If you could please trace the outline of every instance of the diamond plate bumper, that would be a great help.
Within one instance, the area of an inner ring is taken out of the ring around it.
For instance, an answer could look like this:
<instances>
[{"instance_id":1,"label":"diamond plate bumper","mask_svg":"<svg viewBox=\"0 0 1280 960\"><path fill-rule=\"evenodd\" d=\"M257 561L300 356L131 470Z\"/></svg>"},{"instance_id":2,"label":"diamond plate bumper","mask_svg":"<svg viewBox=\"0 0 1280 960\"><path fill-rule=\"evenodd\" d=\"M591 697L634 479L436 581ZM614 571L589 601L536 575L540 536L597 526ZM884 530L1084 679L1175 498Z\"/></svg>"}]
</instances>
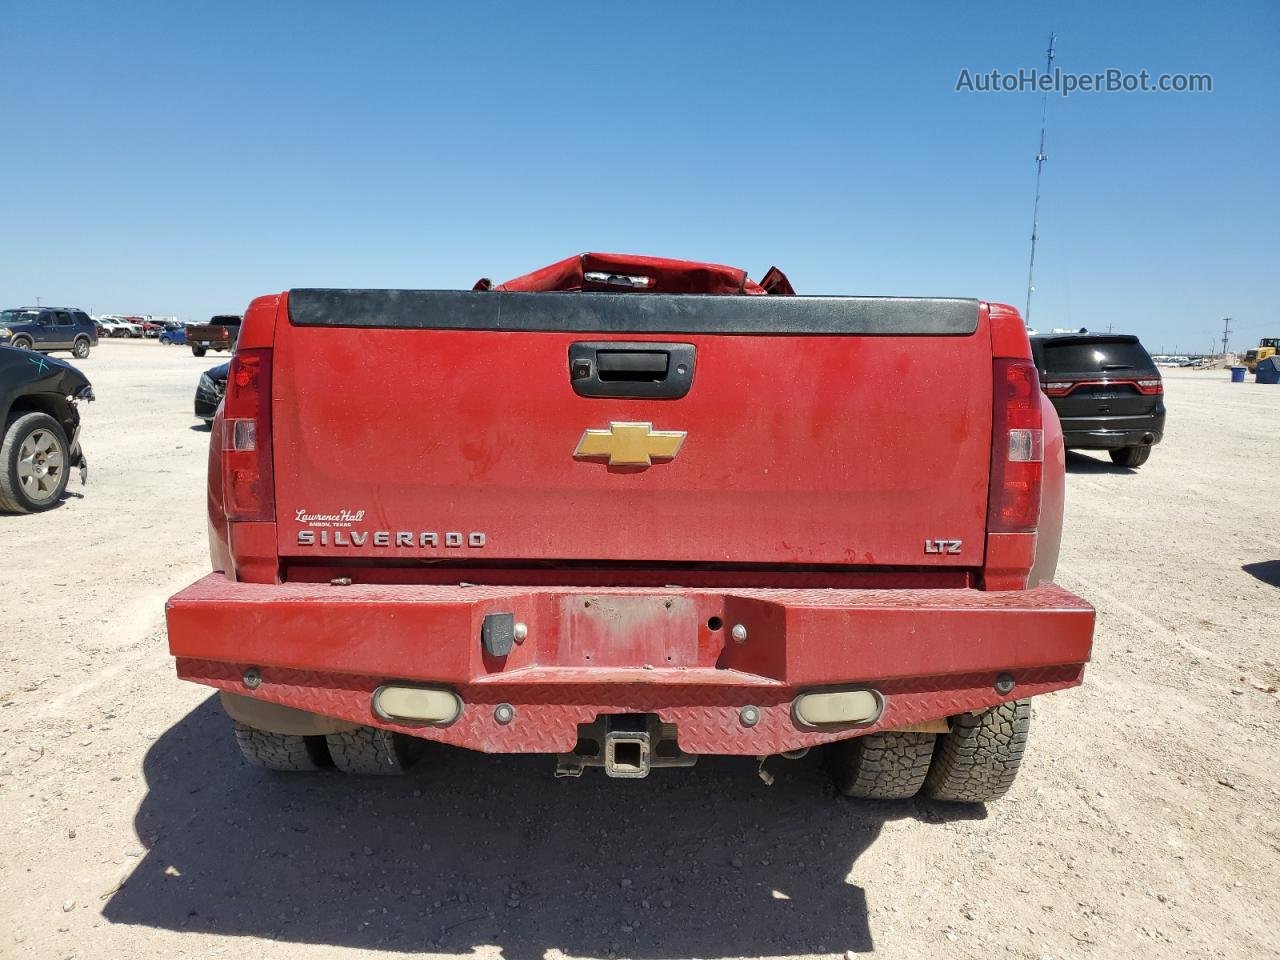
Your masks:
<instances>
[{"instance_id":1,"label":"diamond plate bumper","mask_svg":"<svg viewBox=\"0 0 1280 960\"><path fill-rule=\"evenodd\" d=\"M789 750L965 712L1079 684L1090 652L1094 613L1088 604L1051 583L1026 591L927 590L607 589L413 585L245 584L214 573L178 594L167 605L170 646L182 678L334 718L383 727L486 752L567 753L576 742L577 725L611 713L652 713L677 726L680 748L689 753L757 755ZM884 694L885 710L875 726L814 731L795 724L790 703L804 689L833 685L869 685ZM454 688L466 704L458 721L447 727L408 727L380 721L371 708L371 694L380 684L398 681L441 684ZM480 643L480 623L488 613L513 613L529 636L504 658L487 657ZM992 687L1001 672L1013 675L1017 687L1005 696ZM738 713L745 704L760 708L759 723L743 727ZM249 666L258 668L263 682L251 691L241 680ZM499 724L493 713L501 702L514 707L514 720Z\"/></svg>"}]
</instances>

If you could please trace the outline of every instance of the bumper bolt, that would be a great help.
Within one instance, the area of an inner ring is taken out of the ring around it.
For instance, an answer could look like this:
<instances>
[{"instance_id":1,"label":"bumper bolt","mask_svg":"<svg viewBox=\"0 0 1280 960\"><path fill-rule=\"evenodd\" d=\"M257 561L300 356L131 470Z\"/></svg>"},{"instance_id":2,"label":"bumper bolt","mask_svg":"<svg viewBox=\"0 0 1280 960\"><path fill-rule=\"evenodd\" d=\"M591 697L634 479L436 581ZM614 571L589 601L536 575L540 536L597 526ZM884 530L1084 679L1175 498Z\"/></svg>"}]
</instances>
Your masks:
<instances>
[{"instance_id":1,"label":"bumper bolt","mask_svg":"<svg viewBox=\"0 0 1280 960\"><path fill-rule=\"evenodd\" d=\"M1016 684L1012 675L1007 673L1002 673L997 678L994 684L994 688L996 692L1002 695L1006 695L1010 693L1014 690Z\"/></svg>"},{"instance_id":2,"label":"bumper bolt","mask_svg":"<svg viewBox=\"0 0 1280 960\"><path fill-rule=\"evenodd\" d=\"M761 717L760 711L758 707L752 705L748 705L741 708L739 715L740 723L745 727L753 727L758 723Z\"/></svg>"},{"instance_id":3,"label":"bumper bolt","mask_svg":"<svg viewBox=\"0 0 1280 960\"><path fill-rule=\"evenodd\" d=\"M515 711L513 706L508 703L501 703L495 707L494 714L494 718L496 722L502 725L510 724L515 716Z\"/></svg>"},{"instance_id":4,"label":"bumper bolt","mask_svg":"<svg viewBox=\"0 0 1280 960\"><path fill-rule=\"evenodd\" d=\"M526 624L522 622L516 622L513 628L513 638L516 643L521 643L528 637L528 628Z\"/></svg>"},{"instance_id":5,"label":"bumper bolt","mask_svg":"<svg viewBox=\"0 0 1280 960\"><path fill-rule=\"evenodd\" d=\"M249 689L257 689L262 684L262 677L260 671L255 667L251 667L245 670L242 678L244 686Z\"/></svg>"},{"instance_id":6,"label":"bumper bolt","mask_svg":"<svg viewBox=\"0 0 1280 960\"><path fill-rule=\"evenodd\" d=\"M739 644L745 643L748 635L746 627L742 624L735 624L731 631L731 635L735 642Z\"/></svg>"}]
</instances>

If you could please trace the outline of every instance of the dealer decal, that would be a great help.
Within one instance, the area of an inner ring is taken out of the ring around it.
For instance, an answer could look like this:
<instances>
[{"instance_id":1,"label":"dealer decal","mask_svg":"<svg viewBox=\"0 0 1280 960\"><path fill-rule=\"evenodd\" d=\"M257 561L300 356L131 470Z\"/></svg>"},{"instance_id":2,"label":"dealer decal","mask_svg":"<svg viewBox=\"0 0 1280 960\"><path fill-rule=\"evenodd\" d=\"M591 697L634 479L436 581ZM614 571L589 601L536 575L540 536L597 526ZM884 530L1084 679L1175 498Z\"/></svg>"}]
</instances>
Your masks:
<instances>
[{"instance_id":1,"label":"dealer decal","mask_svg":"<svg viewBox=\"0 0 1280 960\"><path fill-rule=\"evenodd\" d=\"M313 527L348 527L363 520L366 511L362 509L357 511L342 509L333 513L309 513L304 507L296 510L295 518L297 522L306 524Z\"/></svg>"}]
</instances>

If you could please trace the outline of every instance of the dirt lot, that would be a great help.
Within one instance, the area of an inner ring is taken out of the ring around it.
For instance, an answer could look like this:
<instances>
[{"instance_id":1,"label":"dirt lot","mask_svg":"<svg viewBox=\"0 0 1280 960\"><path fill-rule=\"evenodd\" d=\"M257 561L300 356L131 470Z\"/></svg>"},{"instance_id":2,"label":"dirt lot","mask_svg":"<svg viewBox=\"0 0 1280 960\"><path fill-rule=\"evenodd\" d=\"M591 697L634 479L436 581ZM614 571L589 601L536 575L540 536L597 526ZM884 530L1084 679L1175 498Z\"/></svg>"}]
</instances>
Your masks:
<instances>
[{"instance_id":1,"label":"dirt lot","mask_svg":"<svg viewBox=\"0 0 1280 960\"><path fill-rule=\"evenodd\" d=\"M1226 373L1168 373L1169 434L1147 465L1132 473L1095 457L1071 457L1067 530L1060 581L1095 603L1100 613L1094 662L1083 687L1037 701L1030 756L1011 795L986 809L850 802L833 794L815 757L773 764L778 781L765 787L749 760L706 761L693 770L656 771L647 781L554 781L549 758L501 759L441 749L406 779L369 781L335 775L275 776L244 766L209 691L174 680L161 625L164 598L205 572L204 468L207 436L190 416L194 381L217 359L144 342L103 344L83 365L101 399L84 413L91 482L52 514L0 518L0 651L6 666L0 681L0 956L25 958L458 956L655 958L875 954L887 957L1280 957L1280 631L1279 388L1228 384Z\"/></svg>"}]
</instances>

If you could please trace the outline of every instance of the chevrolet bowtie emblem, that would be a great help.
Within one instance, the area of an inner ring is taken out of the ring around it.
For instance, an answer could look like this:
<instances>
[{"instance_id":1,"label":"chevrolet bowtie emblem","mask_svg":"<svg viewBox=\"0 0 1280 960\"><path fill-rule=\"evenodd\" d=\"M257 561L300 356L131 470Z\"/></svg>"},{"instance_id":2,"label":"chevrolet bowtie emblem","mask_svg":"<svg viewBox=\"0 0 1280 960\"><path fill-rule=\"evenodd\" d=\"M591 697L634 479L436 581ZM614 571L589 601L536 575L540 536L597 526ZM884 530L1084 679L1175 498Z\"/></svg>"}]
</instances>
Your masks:
<instances>
[{"instance_id":1,"label":"chevrolet bowtie emblem","mask_svg":"<svg viewBox=\"0 0 1280 960\"><path fill-rule=\"evenodd\" d=\"M584 431L573 454L575 458L607 458L610 465L650 466L654 459L671 460L677 455L686 437L686 431L657 431L652 429L652 424L647 422L611 422L608 429L588 429Z\"/></svg>"}]
</instances>

